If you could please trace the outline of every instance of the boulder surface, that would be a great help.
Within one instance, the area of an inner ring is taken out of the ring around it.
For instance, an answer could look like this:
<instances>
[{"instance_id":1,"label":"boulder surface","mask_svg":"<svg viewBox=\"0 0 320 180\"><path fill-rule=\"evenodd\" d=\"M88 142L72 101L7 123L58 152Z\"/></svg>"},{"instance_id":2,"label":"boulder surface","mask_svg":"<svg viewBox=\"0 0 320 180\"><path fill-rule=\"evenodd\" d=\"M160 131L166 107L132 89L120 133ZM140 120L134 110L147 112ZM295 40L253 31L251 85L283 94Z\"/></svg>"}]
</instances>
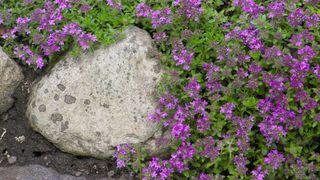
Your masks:
<instances>
[{"instance_id":1,"label":"boulder surface","mask_svg":"<svg viewBox=\"0 0 320 180\"><path fill-rule=\"evenodd\" d=\"M21 68L11 59L4 53L1 47L0 48L0 114L4 113L5 112L13 105L14 101L15 100L11 97L14 91L24 78Z\"/></svg>"},{"instance_id":2,"label":"boulder surface","mask_svg":"<svg viewBox=\"0 0 320 180\"><path fill-rule=\"evenodd\" d=\"M162 73L158 59L154 58L156 50L153 45L150 35L145 31L135 27L129 27L123 32L125 38L114 44L106 48L100 47L92 53L81 54L78 58L69 57L60 61L51 69L49 73L33 84L26 114L33 129L41 134L63 151L77 155L90 156L102 159L107 158L113 155L114 150L117 145L127 143L144 143L154 135L157 130L156 126L147 122L148 113L152 112L155 108L157 104L155 100L154 93Z\"/></svg>"},{"instance_id":3,"label":"boulder surface","mask_svg":"<svg viewBox=\"0 0 320 180\"><path fill-rule=\"evenodd\" d=\"M70 175L60 174L56 171L50 168L38 165L30 165L26 166L16 166L8 167L4 168L0 167L0 180L89 180L94 178L78 177L72 176ZM124 175L119 178L112 178L108 177L104 178L95 178L93 179L100 180L127 180L134 179L128 175Z\"/></svg>"}]
</instances>

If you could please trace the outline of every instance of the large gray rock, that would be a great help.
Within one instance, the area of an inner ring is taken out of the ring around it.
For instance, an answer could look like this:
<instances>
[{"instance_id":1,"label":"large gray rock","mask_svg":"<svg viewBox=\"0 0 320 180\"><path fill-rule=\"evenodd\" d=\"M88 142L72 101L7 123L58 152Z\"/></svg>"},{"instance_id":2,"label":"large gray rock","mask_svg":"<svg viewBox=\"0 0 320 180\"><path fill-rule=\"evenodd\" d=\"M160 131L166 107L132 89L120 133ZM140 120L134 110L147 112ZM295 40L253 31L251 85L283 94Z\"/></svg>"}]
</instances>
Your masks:
<instances>
[{"instance_id":1,"label":"large gray rock","mask_svg":"<svg viewBox=\"0 0 320 180\"><path fill-rule=\"evenodd\" d=\"M93 179L100 180L129 180L134 179L128 175L123 175L119 178L106 178L108 177L102 178L95 178L77 177L68 175L60 174L56 171L50 168L45 167L38 165L30 165L26 166L20 166L4 167L6 168L0 167L0 180L89 180Z\"/></svg>"},{"instance_id":2,"label":"large gray rock","mask_svg":"<svg viewBox=\"0 0 320 180\"><path fill-rule=\"evenodd\" d=\"M157 104L154 98L154 93L157 84L162 74L160 69L159 60L154 58L154 53L157 52L152 45L152 40L148 33L135 27L130 27L123 32L127 36L117 43L106 48L98 48L93 54L89 53L82 55L78 58L67 58L57 63L50 72L39 81L35 83L32 89L26 114L33 129L41 134L63 151L78 155L91 156L98 158L107 158L113 155L115 147L119 144L130 143L144 143L154 135L157 130L154 124L149 124L146 119L148 114L154 110Z\"/></svg>"},{"instance_id":3,"label":"large gray rock","mask_svg":"<svg viewBox=\"0 0 320 180\"><path fill-rule=\"evenodd\" d=\"M13 93L16 88L24 78L21 70L19 66L3 52L1 46L0 49L0 114L7 111L13 104L15 100L11 97Z\"/></svg>"},{"instance_id":4,"label":"large gray rock","mask_svg":"<svg viewBox=\"0 0 320 180\"><path fill-rule=\"evenodd\" d=\"M1 168L0 166L0 180L86 180L86 178L82 177L75 177L67 175L62 175L58 173L52 169L48 168L38 165L31 165L27 166L21 166L23 167L16 166L5 168Z\"/></svg>"}]
</instances>

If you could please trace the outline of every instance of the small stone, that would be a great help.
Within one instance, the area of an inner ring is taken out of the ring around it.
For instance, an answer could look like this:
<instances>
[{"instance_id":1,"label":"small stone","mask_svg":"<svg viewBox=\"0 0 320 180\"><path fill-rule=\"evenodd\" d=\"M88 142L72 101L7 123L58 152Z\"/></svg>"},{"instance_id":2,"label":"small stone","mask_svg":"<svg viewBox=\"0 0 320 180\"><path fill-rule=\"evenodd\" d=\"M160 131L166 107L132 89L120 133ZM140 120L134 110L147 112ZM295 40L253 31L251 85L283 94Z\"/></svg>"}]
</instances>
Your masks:
<instances>
[{"instance_id":1,"label":"small stone","mask_svg":"<svg viewBox=\"0 0 320 180\"><path fill-rule=\"evenodd\" d=\"M78 171L76 173L75 171L75 176L79 177L80 176L82 175L82 172Z\"/></svg>"},{"instance_id":2,"label":"small stone","mask_svg":"<svg viewBox=\"0 0 320 180\"><path fill-rule=\"evenodd\" d=\"M16 162L17 161L17 157L16 156L12 156L8 158L9 165L10 164L12 164Z\"/></svg>"},{"instance_id":3,"label":"small stone","mask_svg":"<svg viewBox=\"0 0 320 180\"><path fill-rule=\"evenodd\" d=\"M115 173L114 171L109 171L108 173L108 177L112 177Z\"/></svg>"}]
</instances>

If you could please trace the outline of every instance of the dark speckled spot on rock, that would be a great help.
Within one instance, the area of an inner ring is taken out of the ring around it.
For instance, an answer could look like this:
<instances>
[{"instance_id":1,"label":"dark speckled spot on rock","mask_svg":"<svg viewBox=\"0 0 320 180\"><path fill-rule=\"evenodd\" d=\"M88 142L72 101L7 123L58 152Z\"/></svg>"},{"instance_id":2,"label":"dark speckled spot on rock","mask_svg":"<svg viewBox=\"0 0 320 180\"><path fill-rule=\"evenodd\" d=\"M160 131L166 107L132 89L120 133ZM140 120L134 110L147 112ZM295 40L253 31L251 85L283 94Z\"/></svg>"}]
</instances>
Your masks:
<instances>
[{"instance_id":1,"label":"dark speckled spot on rock","mask_svg":"<svg viewBox=\"0 0 320 180\"><path fill-rule=\"evenodd\" d=\"M85 105L90 105L90 103L91 103L89 99L86 99L84 102Z\"/></svg>"},{"instance_id":2,"label":"dark speckled spot on rock","mask_svg":"<svg viewBox=\"0 0 320 180\"><path fill-rule=\"evenodd\" d=\"M63 132L69 128L69 126L68 128L69 123L67 120L66 122L62 122L61 125L61 132Z\"/></svg>"},{"instance_id":3,"label":"dark speckled spot on rock","mask_svg":"<svg viewBox=\"0 0 320 180\"><path fill-rule=\"evenodd\" d=\"M52 114L50 119L51 119L55 124L58 120L59 122L63 120L63 116L59 113L56 113Z\"/></svg>"},{"instance_id":4,"label":"dark speckled spot on rock","mask_svg":"<svg viewBox=\"0 0 320 180\"><path fill-rule=\"evenodd\" d=\"M161 70L160 64L157 64L153 66L153 68L154 72L158 74L159 72L160 74L160 68Z\"/></svg>"},{"instance_id":5,"label":"dark speckled spot on rock","mask_svg":"<svg viewBox=\"0 0 320 180\"><path fill-rule=\"evenodd\" d=\"M62 84L58 84L57 86L59 90L63 91L67 88Z\"/></svg>"},{"instance_id":6,"label":"dark speckled spot on rock","mask_svg":"<svg viewBox=\"0 0 320 180\"><path fill-rule=\"evenodd\" d=\"M45 93L47 94L49 92L48 89L45 89L44 92Z\"/></svg>"},{"instance_id":7,"label":"dark speckled spot on rock","mask_svg":"<svg viewBox=\"0 0 320 180\"><path fill-rule=\"evenodd\" d=\"M59 95L55 94L54 96L54 100L57 101L59 100Z\"/></svg>"},{"instance_id":8,"label":"dark speckled spot on rock","mask_svg":"<svg viewBox=\"0 0 320 180\"><path fill-rule=\"evenodd\" d=\"M65 95L64 103L65 102L67 104L72 104L76 102L76 98L70 95Z\"/></svg>"},{"instance_id":9,"label":"dark speckled spot on rock","mask_svg":"<svg viewBox=\"0 0 320 180\"><path fill-rule=\"evenodd\" d=\"M137 122L137 118L138 117L134 116L134 121Z\"/></svg>"},{"instance_id":10,"label":"dark speckled spot on rock","mask_svg":"<svg viewBox=\"0 0 320 180\"><path fill-rule=\"evenodd\" d=\"M104 108L109 108L109 105L105 103L103 105Z\"/></svg>"},{"instance_id":11,"label":"dark speckled spot on rock","mask_svg":"<svg viewBox=\"0 0 320 180\"><path fill-rule=\"evenodd\" d=\"M96 132L96 135L99 137L101 137L101 132Z\"/></svg>"},{"instance_id":12,"label":"dark speckled spot on rock","mask_svg":"<svg viewBox=\"0 0 320 180\"><path fill-rule=\"evenodd\" d=\"M43 104L41 104L38 108L39 112L46 112L46 106Z\"/></svg>"}]
</instances>

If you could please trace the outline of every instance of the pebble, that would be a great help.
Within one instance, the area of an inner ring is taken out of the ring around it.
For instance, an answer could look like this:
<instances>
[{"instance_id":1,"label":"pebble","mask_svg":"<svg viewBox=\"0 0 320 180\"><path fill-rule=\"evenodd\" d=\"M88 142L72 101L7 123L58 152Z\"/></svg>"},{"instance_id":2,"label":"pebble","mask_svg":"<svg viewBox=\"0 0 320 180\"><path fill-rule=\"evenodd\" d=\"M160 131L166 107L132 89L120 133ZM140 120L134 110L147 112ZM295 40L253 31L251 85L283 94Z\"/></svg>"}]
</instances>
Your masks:
<instances>
[{"instance_id":1,"label":"pebble","mask_svg":"<svg viewBox=\"0 0 320 180\"><path fill-rule=\"evenodd\" d=\"M76 173L75 171L75 176L79 177L80 176L82 175L82 172L78 171Z\"/></svg>"},{"instance_id":2,"label":"pebble","mask_svg":"<svg viewBox=\"0 0 320 180\"><path fill-rule=\"evenodd\" d=\"M12 156L8 158L9 165L10 164L12 164L16 162L17 161L17 157L16 156Z\"/></svg>"},{"instance_id":3,"label":"pebble","mask_svg":"<svg viewBox=\"0 0 320 180\"><path fill-rule=\"evenodd\" d=\"M108 177L111 177L115 174L114 171L109 171L108 173Z\"/></svg>"}]
</instances>

